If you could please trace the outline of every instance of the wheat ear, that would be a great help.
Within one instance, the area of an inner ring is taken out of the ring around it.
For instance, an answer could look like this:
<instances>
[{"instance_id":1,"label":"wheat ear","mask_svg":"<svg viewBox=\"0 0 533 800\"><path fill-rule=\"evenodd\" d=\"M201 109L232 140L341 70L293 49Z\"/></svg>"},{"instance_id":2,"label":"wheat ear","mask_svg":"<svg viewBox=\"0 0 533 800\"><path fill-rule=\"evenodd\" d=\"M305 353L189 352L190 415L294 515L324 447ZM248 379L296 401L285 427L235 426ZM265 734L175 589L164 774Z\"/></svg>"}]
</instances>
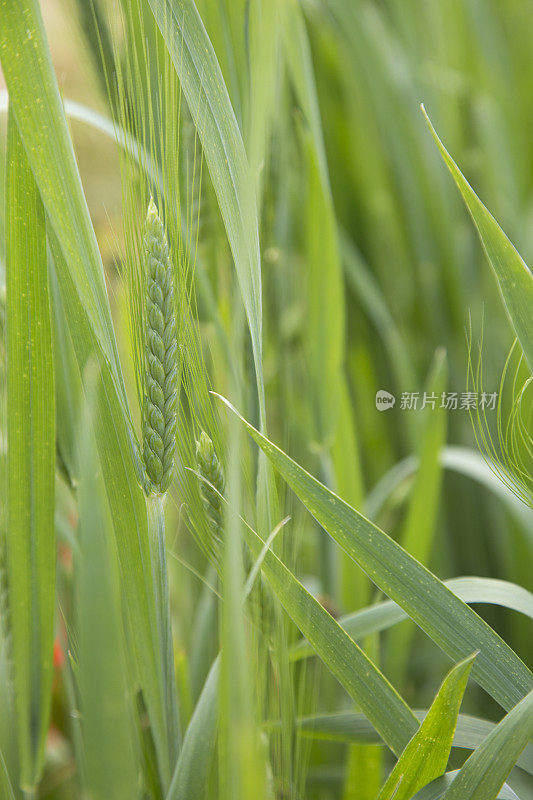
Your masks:
<instances>
[{"instance_id":1,"label":"wheat ear","mask_svg":"<svg viewBox=\"0 0 533 800\"><path fill-rule=\"evenodd\" d=\"M213 442L206 433L202 431L196 447L197 462L200 475L205 479L200 482L200 491L210 526L215 534L219 534L222 528L222 497L225 487L225 483L223 470L214 448Z\"/></svg>"},{"instance_id":2,"label":"wheat ear","mask_svg":"<svg viewBox=\"0 0 533 800\"><path fill-rule=\"evenodd\" d=\"M153 199L151 198L146 219L144 237L144 253L146 269L146 313L144 394L142 415L143 457L146 473L145 492L164 494L170 485L173 471L176 436L176 410L178 395L178 353L176 317L172 268L164 227Z\"/></svg>"}]
</instances>

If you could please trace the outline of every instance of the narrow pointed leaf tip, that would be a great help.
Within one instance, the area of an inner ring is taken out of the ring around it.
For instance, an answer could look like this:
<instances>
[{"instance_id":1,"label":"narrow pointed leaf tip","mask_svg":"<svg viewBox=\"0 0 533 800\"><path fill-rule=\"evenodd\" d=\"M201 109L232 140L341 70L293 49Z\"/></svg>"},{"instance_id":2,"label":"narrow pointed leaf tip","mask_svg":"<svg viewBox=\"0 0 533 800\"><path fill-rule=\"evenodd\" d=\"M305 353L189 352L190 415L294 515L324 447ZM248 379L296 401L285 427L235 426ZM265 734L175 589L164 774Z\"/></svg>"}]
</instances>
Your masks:
<instances>
[{"instance_id":1,"label":"narrow pointed leaf tip","mask_svg":"<svg viewBox=\"0 0 533 800\"><path fill-rule=\"evenodd\" d=\"M440 777L445 771L452 745L460 707L474 660L478 653L477 652L455 665L446 677L421 725L404 750L384 785L377 800L408 800L419 790L436 778Z\"/></svg>"},{"instance_id":2,"label":"narrow pointed leaf tip","mask_svg":"<svg viewBox=\"0 0 533 800\"><path fill-rule=\"evenodd\" d=\"M444 146L436 132L422 104L422 112L439 150L461 194L478 232L483 247L496 277L504 304L529 366L533 371L533 317L530 312L533 305L533 276L529 268L497 222L480 200Z\"/></svg>"}]
</instances>

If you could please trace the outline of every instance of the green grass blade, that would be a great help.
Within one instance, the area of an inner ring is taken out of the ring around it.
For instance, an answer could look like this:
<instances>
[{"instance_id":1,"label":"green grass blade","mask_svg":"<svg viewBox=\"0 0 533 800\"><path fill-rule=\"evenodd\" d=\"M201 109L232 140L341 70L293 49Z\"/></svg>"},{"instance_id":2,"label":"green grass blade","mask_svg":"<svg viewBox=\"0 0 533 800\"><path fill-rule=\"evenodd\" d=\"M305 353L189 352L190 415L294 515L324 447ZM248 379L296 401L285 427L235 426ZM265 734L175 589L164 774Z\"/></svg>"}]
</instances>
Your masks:
<instances>
[{"instance_id":1,"label":"green grass blade","mask_svg":"<svg viewBox=\"0 0 533 800\"><path fill-rule=\"evenodd\" d=\"M445 679L419 729L407 746L391 772L376 800L409 800L414 793L444 773L450 753L458 715L470 672L476 653L453 667Z\"/></svg>"},{"instance_id":2,"label":"green grass blade","mask_svg":"<svg viewBox=\"0 0 533 800\"><path fill-rule=\"evenodd\" d=\"M423 107L422 108L425 118L441 154L454 179L477 229L486 254L496 276L504 304L531 370L533 370L533 322L531 312L533 305L533 275L515 248L490 213L481 202L441 142Z\"/></svg>"},{"instance_id":3,"label":"green grass blade","mask_svg":"<svg viewBox=\"0 0 533 800\"><path fill-rule=\"evenodd\" d=\"M337 622L303 586L270 549L264 556L262 569L278 599L294 622L311 643L316 653L373 723L393 752L399 755L416 730L416 722L413 714L405 702L368 657L350 638ZM264 542L248 527L245 532L247 543L254 557L259 557Z\"/></svg>"},{"instance_id":4,"label":"green grass blade","mask_svg":"<svg viewBox=\"0 0 533 800\"><path fill-rule=\"evenodd\" d=\"M82 382L78 367L58 284L56 271L52 262L50 270L50 291L53 319L55 376L57 429L56 440L58 462L71 485L76 485L80 478L80 467L78 455L77 428L82 407Z\"/></svg>"},{"instance_id":5,"label":"green grass blade","mask_svg":"<svg viewBox=\"0 0 533 800\"><path fill-rule=\"evenodd\" d=\"M495 800L510 771L533 734L533 690L505 716L484 741L467 760L443 796L447 800Z\"/></svg>"},{"instance_id":6,"label":"green grass blade","mask_svg":"<svg viewBox=\"0 0 533 800\"><path fill-rule=\"evenodd\" d=\"M524 588L515 584L497 579L469 577L451 579L443 583L466 604L474 603L493 604L519 612L533 619L533 594ZM408 618L408 614L396 603L391 600L380 602L351 614L340 617L338 622L355 641L387 629ZM302 639L293 646L291 656L294 660L312 655L314 650Z\"/></svg>"},{"instance_id":7,"label":"green grass blade","mask_svg":"<svg viewBox=\"0 0 533 800\"><path fill-rule=\"evenodd\" d=\"M208 796L209 775L215 747L218 716L218 700L219 658L213 664L207 678L184 736L183 744L166 800L205 800Z\"/></svg>"},{"instance_id":8,"label":"green grass blade","mask_svg":"<svg viewBox=\"0 0 533 800\"><path fill-rule=\"evenodd\" d=\"M51 319L48 286L45 214L19 134L14 116L10 111L8 127L8 151L6 207L7 389L8 482L7 507L7 570L15 696L16 722L20 764L20 781L25 791L31 792L39 779L43 764L45 738L48 729L53 671L52 658L55 592L55 533L54 524L55 460L55 414Z\"/></svg>"},{"instance_id":9,"label":"green grass blade","mask_svg":"<svg viewBox=\"0 0 533 800\"><path fill-rule=\"evenodd\" d=\"M382 591L397 602L415 622L432 639L453 659L464 659L475 649L480 651L472 672L474 679L505 708L510 709L533 688L533 675L508 645L473 611L428 570L376 526L330 491L242 418L228 401L223 401L239 418L250 434L317 521L360 566Z\"/></svg>"},{"instance_id":10,"label":"green grass blade","mask_svg":"<svg viewBox=\"0 0 533 800\"><path fill-rule=\"evenodd\" d=\"M102 263L86 203L46 40L38 0L23 0L15 5L9 0L0 0L0 57L11 103L34 176L49 220L59 241L78 293L86 309L91 325L103 351L109 360L116 381L121 385L120 370L104 278Z\"/></svg>"}]
</instances>

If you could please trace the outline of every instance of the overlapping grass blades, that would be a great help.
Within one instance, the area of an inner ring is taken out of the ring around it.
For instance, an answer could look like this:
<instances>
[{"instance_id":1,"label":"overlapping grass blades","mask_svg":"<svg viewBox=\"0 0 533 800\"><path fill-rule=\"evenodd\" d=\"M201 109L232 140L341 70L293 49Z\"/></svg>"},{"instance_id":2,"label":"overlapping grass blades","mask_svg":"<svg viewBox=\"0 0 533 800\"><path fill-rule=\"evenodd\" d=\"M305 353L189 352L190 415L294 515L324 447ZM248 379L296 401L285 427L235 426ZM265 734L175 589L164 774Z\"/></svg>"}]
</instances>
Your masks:
<instances>
[{"instance_id":1,"label":"overlapping grass blades","mask_svg":"<svg viewBox=\"0 0 533 800\"><path fill-rule=\"evenodd\" d=\"M472 672L473 678L506 709L510 709L533 688L533 675L527 667L496 633L437 578L372 523L330 491L242 418L228 401L224 401L233 413L237 415L249 433L316 519L335 540L361 567L383 592L396 601L422 629L452 658L465 658L475 649L480 651Z\"/></svg>"},{"instance_id":2,"label":"overlapping grass blades","mask_svg":"<svg viewBox=\"0 0 533 800\"><path fill-rule=\"evenodd\" d=\"M496 800L499 793L510 771L528 742L533 736L533 690L507 714L467 760L443 796L446 800Z\"/></svg>"},{"instance_id":3,"label":"overlapping grass blades","mask_svg":"<svg viewBox=\"0 0 533 800\"><path fill-rule=\"evenodd\" d=\"M484 579L455 579L442 584L425 569L436 524L442 467L477 480L498 498L453 476L471 507L454 496L441 506L438 569L450 575L472 569L459 558L465 541L483 571L496 551L509 558L499 574L526 581L532 518L466 449L444 448L444 418L436 410L424 430L417 415L375 414L374 393L393 377L398 392L418 388L427 368L427 343L449 346L452 390L463 377L463 311L480 292L473 232L457 223L454 188L442 169L415 103L422 84L443 128L484 192L505 182L497 212L514 202L511 156L487 162L501 141L499 129L479 123L488 109L479 84L508 76L491 51L500 18L515 32L523 3L511 0L508 18L490 2L418 4L416 0L319 0L132 0L96 0L100 23L113 25L116 7L129 22L113 45L120 61L130 47L155 52L149 75L128 87L126 106L157 117L170 73L179 89L166 49L171 53L192 119L182 129L198 130L211 179L204 184L211 218L200 242L201 264L184 292L200 296L183 333L184 372L178 470L166 512L176 557L170 571L175 651L186 731L181 750L167 701L174 680L163 638L157 634L157 597L167 575L153 569L146 506L132 464L135 437L123 389L101 264L79 183L35 0L0 1L0 42L32 167L48 211L60 475L80 499L80 540L87 561L74 576L79 581L81 645L71 638L70 676L81 683L87 715L76 723L72 742L83 788L97 796L145 793L155 799L343 796L376 800L376 757L355 763L338 743L385 742L401 759L394 775L414 766L408 742L422 742L424 713L412 712L378 669L380 657L407 644L399 631L364 653L354 642L410 617L455 661L481 647L473 675L508 709L530 690L533 677L516 656L463 602L489 602L532 615L532 595L514 584ZM320 531L283 485L284 511L265 516L253 489L257 473L254 448L232 423L221 431L207 391L209 383L225 389L265 435L259 226L265 251L265 375L272 429L299 462L317 471L324 487L258 434L251 432L333 538ZM178 250L178 216L171 187L182 160L170 146L181 123L168 124L178 105L170 104L147 137L133 142L127 114L118 129L83 111L82 116L118 140L134 161L124 236L130 236L129 211L143 204L147 187L155 182ZM215 538L202 516L194 458L194 440L205 427L230 474L228 513ZM127 689L99 714L97 699L110 700L123 672L119 646L107 664L98 664L97 647L112 648L119 599L106 580L121 588L126 623ZM91 407L97 444L86 442L78 459L82 380L95 359L98 381ZM413 680L400 653L401 690L421 692L432 680L428 667L432 644L420 638L422 651L412 652ZM410 496L402 550L355 510L364 508L363 480L376 481L396 463L368 499L368 514L394 533ZM474 748L496 729L486 721L459 716L454 745ZM527 658L530 619L486 611ZM523 89L523 119L529 119L529 84L515 70L528 53L523 38L508 89L509 109ZM129 704L138 695L141 746L130 755ZM516 226L519 230L527 213L531 169L525 168ZM439 798L462 775L450 773L419 795ZM70 585L60 558L60 602L69 626ZM356 701L375 724L356 712L316 717L315 705L336 711ZM244 305L254 346L260 415L244 328ZM292 524L272 547L265 535L289 511ZM509 727L497 780L517 755ZM369 582L360 565L391 599L370 607ZM449 414L452 441L464 441L467 419ZM241 562L243 539L258 557L247 581ZM109 551L112 524L121 573L98 559ZM446 741L432 774L442 772L456 710L446 721ZM93 56L102 48L110 84L110 49L91 31ZM19 779L9 757L4 790L11 797ZM336 212L343 221L345 275L340 268ZM111 269L107 277L123 310L123 288ZM531 747L526 747L516 763L532 772ZM342 686L316 662L295 660L316 652ZM476 713L484 714L487 697L472 693ZM309 641L297 642L289 662L295 624ZM244 302L235 291L228 239ZM170 152L159 162L148 155L152 135L157 153ZM75 731L91 733L85 755ZM109 92L116 120L120 87ZM218 661L201 687L221 643L221 681ZM244 528L241 516L254 521L260 536ZM66 510L59 508L58 531L64 535ZM91 597L91 583L99 582L103 596ZM181 532L193 530L202 552ZM210 602L199 602L198 577ZM219 629L216 624L218 590L222 598ZM161 532L162 508L151 520ZM492 344L506 329L495 323ZM218 737L219 764L210 768ZM76 1L86 19L91 4ZM382 748L372 748L384 764L388 756ZM10 724L0 723L2 746ZM98 718L109 725L99 738ZM420 456L398 461L415 448ZM96 526L103 538L86 536ZM76 717L76 696L67 702ZM516 798L506 786L499 795Z\"/></svg>"},{"instance_id":4,"label":"overlapping grass blades","mask_svg":"<svg viewBox=\"0 0 533 800\"><path fill-rule=\"evenodd\" d=\"M443 583L466 604L476 603L495 604L520 612L533 620L533 594L521 586L496 579L476 578L467 577L451 579ZM355 641L387 629L401 621L408 619L408 614L395 602L389 600L380 602L339 618L338 622ZM291 652L292 658L297 659L311 655L313 651L307 643L300 641L294 645Z\"/></svg>"},{"instance_id":5,"label":"overlapping grass blades","mask_svg":"<svg viewBox=\"0 0 533 800\"><path fill-rule=\"evenodd\" d=\"M95 360L100 370L100 378L95 396L95 434L108 502L110 507L119 556L124 595L128 610L129 630L136 659L139 680L151 721L162 773L170 780L171 765L168 760L163 679L165 668L160 662L161 654L157 631L155 602L148 536L147 510L144 495L138 483L131 455L132 440L131 434L108 364L91 335L90 324L72 284L61 251L52 233L50 241L64 308L69 307L69 327L77 361L76 369L82 371ZM76 380L74 375L70 380L75 384Z\"/></svg>"},{"instance_id":6,"label":"overlapping grass blades","mask_svg":"<svg viewBox=\"0 0 533 800\"><path fill-rule=\"evenodd\" d=\"M405 702L368 657L353 641L331 616L291 573L283 563L269 550L264 554L263 569L278 599L296 624L308 639L319 656L373 723L393 752L399 755L416 730L416 719ZM262 549L262 541L251 529L246 528L246 540L254 557L258 557Z\"/></svg>"},{"instance_id":7,"label":"overlapping grass blades","mask_svg":"<svg viewBox=\"0 0 533 800\"><path fill-rule=\"evenodd\" d=\"M46 42L38 3L28 0L21 9L5 2L0 6L1 26L0 53L14 112L47 215L49 234L63 305L66 311L80 375L90 360L97 359L100 369L101 380L96 398L97 410L95 414L97 444L120 557L125 596L135 622L130 629L137 661L139 678L154 730L163 782L170 780L172 766L168 760L159 644L155 638L155 611L147 533L146 505L135 475L132 456L132 432L105 288L102 265L84 197Z\"/></svg>"}]
</instances>

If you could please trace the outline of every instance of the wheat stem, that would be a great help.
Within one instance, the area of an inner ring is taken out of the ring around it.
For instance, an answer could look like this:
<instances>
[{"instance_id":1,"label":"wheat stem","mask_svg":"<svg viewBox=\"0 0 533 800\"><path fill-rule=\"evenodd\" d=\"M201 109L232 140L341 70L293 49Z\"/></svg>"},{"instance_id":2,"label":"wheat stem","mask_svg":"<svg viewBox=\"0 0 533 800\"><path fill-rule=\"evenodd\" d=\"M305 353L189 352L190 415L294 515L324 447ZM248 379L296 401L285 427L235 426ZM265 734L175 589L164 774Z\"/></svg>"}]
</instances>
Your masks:
<instances>
[{"instance_id":1,"label":"wheat stem","mask_svg":"<svg viewBox=\"0 0 533 800\"><path fill-rule=\"evenodd\" d=\"M157 629L161 655L161 687L166 729L169 765L172 770L177 757L180 739L177 695L175 677L167 566L166 560L164 498L158 494L152 494L147 501L149 533L153 586L157 612ZM163 774L163 785L167 783L168 776Z\"/></svg>"}]
</instances>

